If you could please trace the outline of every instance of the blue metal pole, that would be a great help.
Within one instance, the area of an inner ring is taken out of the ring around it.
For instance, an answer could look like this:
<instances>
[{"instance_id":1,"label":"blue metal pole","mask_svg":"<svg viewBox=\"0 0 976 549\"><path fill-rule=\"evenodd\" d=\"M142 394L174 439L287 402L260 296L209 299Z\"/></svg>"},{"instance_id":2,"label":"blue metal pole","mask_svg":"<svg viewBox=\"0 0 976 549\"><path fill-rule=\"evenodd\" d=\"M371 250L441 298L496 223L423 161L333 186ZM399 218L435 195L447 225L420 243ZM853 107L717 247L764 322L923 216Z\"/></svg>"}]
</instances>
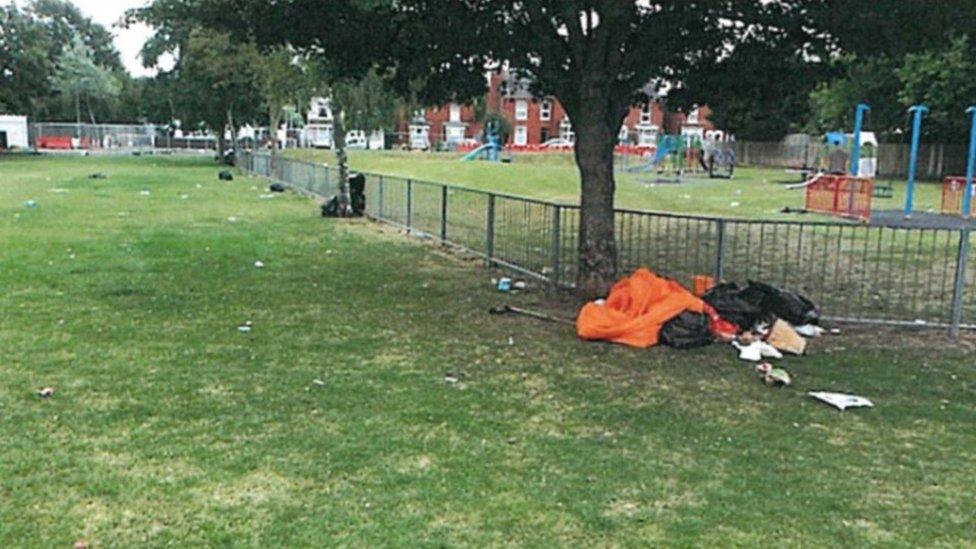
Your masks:
<instances>
[{"instance_id":1,"label":"blue metal pole","mask_svg":"<svg viewBox=\"0 0 976 549\"><path fill-rule=\"evenodd\" d=\"M866 112L870 111L870 106L866 104L862 103L857 105L856 110L854 134L853 135L853 147L851 157L850 174L856 177L859 173L859 165L861 150L861 134L863 127L864 116Z\"/></svg>"},{"instance_id":2,"label":"blue metal pole","mask_svg":"<svg viewBox=\"0 0 976 549\"><path fill-rule=\"evenodd\" d=\"M904 210L904 214L907 218L911 216L913 209L914 196L919 148L920 142L922 121L923 115L930 110L927 106L921 104L910 107L909 112L914 114L913 119L912 136L910 157L909 170Z\"/></svg>"},{"instance_id":3,"label":"blue metal pole","mask_svg":"<svg viewBox=\"0 0 976 549\"><path fill-rule=\"evenodd\" d=\"M971 206L973 191L973 180L976 173L976 106L972 106L965 111L972 115L972 120L968 161L962 211L963 215L968 218L971 214Z\"/></svg>"}]
</instances>

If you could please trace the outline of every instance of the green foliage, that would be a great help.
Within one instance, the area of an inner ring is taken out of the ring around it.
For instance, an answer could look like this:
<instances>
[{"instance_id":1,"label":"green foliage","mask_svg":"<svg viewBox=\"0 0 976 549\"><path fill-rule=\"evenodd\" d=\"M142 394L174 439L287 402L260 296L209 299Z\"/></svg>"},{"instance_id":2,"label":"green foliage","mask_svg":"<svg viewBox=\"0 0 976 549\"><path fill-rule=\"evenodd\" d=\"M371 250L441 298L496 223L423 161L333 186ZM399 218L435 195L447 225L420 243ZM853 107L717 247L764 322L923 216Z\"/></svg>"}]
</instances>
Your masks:
<instances>
[{"instance_id":1,"label":"green foliage","mask_svg":"<svg viewBox=\"0 0 976 549\"><path fill-rule=\"evenodd\" d=\"M815 134L840 130L852 131L854 123L854 110L857 103L867 103L871 108L865 130L875 131L888 142L903 139L907 116L906 108L896 99L901 87L898 77L898 60L885 56L862 58L852 55L843 58L836 63L835 71L843 76L821 84L810 94L810 116L807 129Z\"/></svg>"},{"instance_id":2,"label":"green foliage","mask_svg":"<svg viewBox=\"0 0 976 549\"><path fill-rule=\"evenodd\" d=\"M50 77L53 71L53 61L48 55L46 46L47 38L43 30L31 16L12 4L0 6L0 101L4 105L3 109L17 113L32 115L39 111L51 92Z\"/></svg>"},{"instance_id":3,"label":"green foliage","mask_svg":"<svg viewBox=\"0 0 976 549\"><path fill-rule=\"evenodd\" d=\"M950 40L948 46L942 49L911 54L905 57L904 66L896 73L903 86L897 97L903 105L925 103L931 110L923 127L926 136L950 142L968 142L971 121L969 115L964 113L965 109L976 104L976 48L973 39L962 36Z\"/></svg>"},{"instance_id":4,"label":"green foliage","mask_svg":"<svg viewBox=\"0 0 976 549\"><path fill-rule=\"evenodd\" d=\"M357 129L369 132L379 130L388 131L393 129L396 118L396 111L399 104L397 97L390 92L380 75L374 70L369 70L364 77L357 79L343 79L336 82L330 87L331 95L337 109L343 113L346 129Z\"/></svg>"},{"instance_id":5,"label":"green foliage","mask_svg":"<svg viewBox=\"0 0 976 549\"><path fill-rule=\"evenodd\" d=\"M217 135L221 135L228 124L234 126L244 121L254 119L258 114L262 100L257 82L258 53L252 45L233 42L228 35L205 30L194 30L191 34L186 50L181 57L178 91L182 111L186 113L184 120L191 128L200 122Z\"/></svg>"},{"instance_id":6,"label":"green foliage","mask_svg":"<svg viewBox=\"0 0 976 549\"><path fill-rule=\"evenodd\" d=\"M112 72L96 64L92 50L77 37L71 48L63 53L58 64L53 80L54 89L74 102L76 110L76 121L81 122L80 104L86 102L92 123L96 123L95 116L93 112L93 102L107 102L116 98L120 90L119 84Z\"/></svg>"}]
</instances>

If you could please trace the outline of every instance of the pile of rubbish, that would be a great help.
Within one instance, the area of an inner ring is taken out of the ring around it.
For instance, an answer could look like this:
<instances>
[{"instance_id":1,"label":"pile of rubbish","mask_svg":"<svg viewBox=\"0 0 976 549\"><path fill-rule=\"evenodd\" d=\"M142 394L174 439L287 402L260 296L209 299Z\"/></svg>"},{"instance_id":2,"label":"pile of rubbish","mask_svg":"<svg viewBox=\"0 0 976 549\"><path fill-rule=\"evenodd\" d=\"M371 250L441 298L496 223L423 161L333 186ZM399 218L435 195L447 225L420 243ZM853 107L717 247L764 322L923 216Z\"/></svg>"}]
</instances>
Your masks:
<instances>
[{"instance_id":1,"label":"pile of rubbish","mask_svg":"<svg viewBox=\"0 0 976 549\"><path fill-rule=\"evenodd\" d=\"M611 291L607 299L589 303L582 308L576 321L577 333L582 339L607 341L643 348L661 344L679 349L691 349L709 345L718 340L736 347L741 359L758 362L765 358L781 358L783 354L802 355L806 349L806 337L818 337L825 332L819 325L820 316L814 303L803 296L765 283L750 281L746 284L725 283L709 288L695 286L700 295L695 295L675 281L659 276L646 269L639 269L633 275L618 282Z\"/></svg>"},{"instance_id":2,"label":"pile of rubbish","mask_svg":"<svg viewBox=\"0 0 976 549\"><path fill-rule=\"evenodd\" d=\"M586 304L580 311L575 324L578 336L584 340L605 341L643 348L660 344L679 349L693 349L719 342L733 346L740 359L756 363L756 373L765 384L772 387L792 386L792 378L786 370L774 367L768 360L805 354L808 339L822 336L826 332L820 325L820 315L814 303L802 295L760 282L714 284L708 277L696 277L694 294L675 281L656 275L645 268L616 283L607 298ZM809 396L841 410L852 407L872 407L873 403L866 398L840 393L810 391Z\"/></svg>"},{"instance_id":3,"label":"pile of rubbish","mask_svg":"<svg viewBox=\"0 0 976 549\"><path fill-rule=\"evenodd\" d=\"M334 196L322 206L322 217L328 217L363 217L366 207L366 197L365 193L366 179L364 175L359 173L352 173L348 177L350 193L350 212L342 212L338 195Z\"/></svg>"}]
</instances>

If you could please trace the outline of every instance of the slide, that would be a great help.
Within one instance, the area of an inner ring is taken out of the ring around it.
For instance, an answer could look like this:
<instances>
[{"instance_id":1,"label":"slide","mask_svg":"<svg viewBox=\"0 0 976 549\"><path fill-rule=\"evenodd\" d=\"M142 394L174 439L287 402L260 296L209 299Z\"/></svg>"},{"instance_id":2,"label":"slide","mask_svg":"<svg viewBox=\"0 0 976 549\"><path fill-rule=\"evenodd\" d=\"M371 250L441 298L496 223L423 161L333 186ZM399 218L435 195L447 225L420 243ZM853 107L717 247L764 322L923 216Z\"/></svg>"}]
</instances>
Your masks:
<instances>
[{"instance_id":1,"label":"slide","mask_svg":"<svg viewBox=\"0 0 976 549\"><path fill-rule=\"evenodd\" d=\"M674 144L671 140L665 139L660 143L654 156L650 161L642 165L636 166L627 170L629 172L644 172L653 171L667 156L674 149Z\"/></svg>"},{"instance_id":2,"label":"slide","mask_svg":"<svg viewBox=\"0 0 976 549\"><path fill-rule=\"evenodd\" d=\"M461 162L466 162L470 161L477 160L479 156L483 153L488 153L493 148L493 144L488 143L480 146L476 148L461 158Z\"/></svg>"}]
</instances>

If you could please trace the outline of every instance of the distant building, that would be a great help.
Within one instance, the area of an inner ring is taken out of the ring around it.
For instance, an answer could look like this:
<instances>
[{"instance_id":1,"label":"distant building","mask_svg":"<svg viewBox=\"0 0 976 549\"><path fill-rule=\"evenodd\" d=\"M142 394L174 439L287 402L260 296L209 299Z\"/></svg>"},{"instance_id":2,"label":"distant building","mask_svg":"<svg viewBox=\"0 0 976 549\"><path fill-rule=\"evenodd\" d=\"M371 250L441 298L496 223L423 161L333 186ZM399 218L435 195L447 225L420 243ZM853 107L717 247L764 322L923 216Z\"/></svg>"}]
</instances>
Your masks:
<instances>
[{"instance_id":1,"label":"distant building","mask_svg":"<svg viewBox=\"0 0 976 549\"><path fill-rule=\"evenodd\" d=\"M0 150L21 149L26 149L30 148L29 139L27 116L7 115L0 115Z\"/></svg>"},{"instance_id":2,"label":"distant building","mask_svg":"<svg viewBox=\"0 0 976 549\"><path fill-rule=\"evenodd\" d=\"M305 139L308 146L316 148L330 148L333 146L334 126L334 119L330 101L326 98L322 97L316 97L311 100L309 110L306 117Z\"/></svg>"},{"instance_id":3,"label":"distant building","mask_svg":"<svg viewBox=\"0 0 976 549\"><path fill-rule=\"evenodd\" d=\"M484 98L485 110L490 113L500 113L509 123L512 129L506 145L515 149L569 148L575 143L576 134L568 115L559 101L551 97L535 97L527 81L505 72L488 75L488 90ZM706 106L695 109L688 115L681 113L668 113L652 87L644 90L650 99L647 104L631 107L618 133L618 143L639 148L654 148L661 134L683 135L693 138L724 139L724 133L716 129L708 119L712 111ZM450 103L425 109L409 120L401 120L397 127L409 134L409 147L413 149L452 148L458 144L482 140L484 128L472 106Z\"/></svg>"}]
</instances>

